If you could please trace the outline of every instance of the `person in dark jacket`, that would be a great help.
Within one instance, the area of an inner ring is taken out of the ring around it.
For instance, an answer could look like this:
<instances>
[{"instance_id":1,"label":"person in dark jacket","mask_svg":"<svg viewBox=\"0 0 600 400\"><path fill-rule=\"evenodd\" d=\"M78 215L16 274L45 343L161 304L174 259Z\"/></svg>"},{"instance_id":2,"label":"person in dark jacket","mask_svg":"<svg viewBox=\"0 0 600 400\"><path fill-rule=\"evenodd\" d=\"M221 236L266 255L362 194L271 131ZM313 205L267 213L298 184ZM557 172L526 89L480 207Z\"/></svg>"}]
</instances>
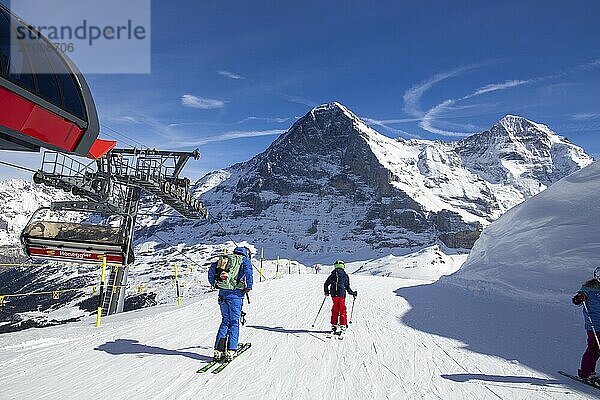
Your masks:
<instances>
[{"instance_id":1,"label":"person in dark jacket","mask_svg":"<svg viewBox=\"0 0 600 400\"><path fill-rule=\"evenodd\" d=\"M222 319L216 338L214 349L214 359L219 360L223 358L232 359L238 347L239 329L239 324L242 312L243 300L245 294L252 289L253 281L252 266L248 249L243 247L236 247L233 254L241 259L241 263L237 277L235 286L230 289L220 288L218 298ZM217 262L211 264L208 273L208 280L212 287L218 287Z\"/></svg>"},{"instance_id":2,"label":"person in dark jacket","mask_svg":"<svg viewBox=\"0 0 600 400\"><path fill-rule=\"evenodd\" d=\"M594 278L584 283L581 288L572 299L573 303L577 305L584 304L583 312L584 314L585 327L587 334L587 347L581 361L581 367L578 371L578 376L583 379L594 382L600 382L595 370L596 364L600 356L597 333L594 329L600 327L600 267L597 267L594 272ZM591 321L593 322L593 327Z\"/></svg>"},{"instance_id":3,"label":"person in dark jacket","mask_svg":"<svg viewBox=\"0 0 600 400\"><path fill-rule=\"evenodd\" d=\"M333 302L331 317L332 333L336 333L336 331L343 332L347 327L347 311L345 302L346 292L355 297L357 296L357 292L352 290L350 286L350 280L348 274L344 271L345 266L344 262L338 259L334 264L334 268L324 284L325 297L331 295Z\"/></svg>"}]
</instances>

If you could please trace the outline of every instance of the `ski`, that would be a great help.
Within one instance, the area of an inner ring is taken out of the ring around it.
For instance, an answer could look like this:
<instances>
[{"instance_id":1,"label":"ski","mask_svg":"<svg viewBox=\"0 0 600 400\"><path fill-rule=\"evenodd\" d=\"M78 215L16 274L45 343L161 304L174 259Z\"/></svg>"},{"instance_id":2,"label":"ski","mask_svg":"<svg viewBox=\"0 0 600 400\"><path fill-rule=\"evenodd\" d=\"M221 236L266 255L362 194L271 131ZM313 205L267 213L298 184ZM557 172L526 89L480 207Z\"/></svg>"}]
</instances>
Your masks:
<instances>
[{"instance_id":1,"label":"ski","mask_svg":"<svg viewBox=\"0 0 600 400\"><path fill-rule=\"evenodd\" d=\"M339 329L334 331L333 330L326 333L326 338L329 339L336 338L340 340L342 340L345 334L345 330L344 330Z\"/></svg>"},{"instance_id":2,"label":"ski","mask_svg":"<svg viewBox=\"0 0 600 400\"><path fill-rule=\"evenodd\" d=\"M595 383L590 382L579 377L578 376L569 374L563 371L558 371L558 373L569 378L595 388L600 389L600 385Z\"/></svg>"},{"instance_id":3,"label":"ski","mask_svg":"<svg viewBox=\"0 0 600 400\"><path fill-rule=\"evenodd\" d=\"M326 333L326 337L327 339L331 339L338 334L338 331L333 329Z\"/></svg>"},{"instance_id":4,"label":"ski","mask_svg":"<svg viewBox=\"0 0 600 400\"><path fill-rule=\"evenodd\" d=\"M206 372L212 368L214 366L220 362L217 361L211 361L209 362L201 368L196 371L198 373L202 373Z\"/></svg>"},{"instance_id":5,"label":"ski","mask_svg":"<svg viewBox=\"0 0 600 400\"><path fill-rule=\"evenodd\" d=\"M233 358L234 359L247 350L251 347L251 343L246 343L242 344L239 344L238 349ZM226 366L230 364L233 360L229 361L225 361L221 362L219 366L213 370L212 371L213 374L216 374L222 371Z\"/></svg>"}]
</instances>

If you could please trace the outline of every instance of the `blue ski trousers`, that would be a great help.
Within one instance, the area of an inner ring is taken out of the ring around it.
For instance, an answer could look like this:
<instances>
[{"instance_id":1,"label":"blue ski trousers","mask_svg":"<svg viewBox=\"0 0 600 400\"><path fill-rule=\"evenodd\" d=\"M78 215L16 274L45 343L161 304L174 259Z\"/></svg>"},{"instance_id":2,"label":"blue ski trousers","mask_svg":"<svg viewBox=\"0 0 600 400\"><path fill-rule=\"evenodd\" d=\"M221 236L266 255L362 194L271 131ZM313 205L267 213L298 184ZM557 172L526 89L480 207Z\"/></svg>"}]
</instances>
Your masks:
<instances>
[{"instance_id":1,"label":"blue ski trousers","mask_svg":"<svg viewBox=\"0 0 600 400\"><path fill-rule=\"evenodd\" d=\"M226 339L228 336L228 350L237 350L239 337L239 326L243 302L243 297L233 296L229 296L225 297L219 296L219 303L222 319L216 338L215 345L215 349L217 349L221 339Z\"/></svg>"}]
</instances>

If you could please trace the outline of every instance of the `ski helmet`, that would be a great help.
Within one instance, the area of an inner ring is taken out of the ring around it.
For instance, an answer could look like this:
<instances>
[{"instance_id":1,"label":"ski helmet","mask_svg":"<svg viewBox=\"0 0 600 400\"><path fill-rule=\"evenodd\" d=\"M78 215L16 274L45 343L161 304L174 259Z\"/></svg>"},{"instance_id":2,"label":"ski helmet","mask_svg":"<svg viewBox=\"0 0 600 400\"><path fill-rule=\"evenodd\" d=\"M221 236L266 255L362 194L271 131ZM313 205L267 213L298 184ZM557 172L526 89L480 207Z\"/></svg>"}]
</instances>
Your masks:
<instances>
[{"instance_id":1,"label":"ski helmet","mask_svg":"<svg viewBox=\"0 0 600 400\"><path fill-rule=\"evenodd\" d=\"M594 279L598 280L599 282L600 280L600 266L598 267L596 267L594 271Z\"/></svg>"},{"instance_id":2,"label":"ski helmet","mask_svg":"<svg viewBox=\"0 0 600 400\"><path fill-rule=\"evenodd\" d=\"M336 260L334 264L334 268L343 268L341 269L345 268L345 265L343 261L341 260Z\"/></svg>"}]
</instances>

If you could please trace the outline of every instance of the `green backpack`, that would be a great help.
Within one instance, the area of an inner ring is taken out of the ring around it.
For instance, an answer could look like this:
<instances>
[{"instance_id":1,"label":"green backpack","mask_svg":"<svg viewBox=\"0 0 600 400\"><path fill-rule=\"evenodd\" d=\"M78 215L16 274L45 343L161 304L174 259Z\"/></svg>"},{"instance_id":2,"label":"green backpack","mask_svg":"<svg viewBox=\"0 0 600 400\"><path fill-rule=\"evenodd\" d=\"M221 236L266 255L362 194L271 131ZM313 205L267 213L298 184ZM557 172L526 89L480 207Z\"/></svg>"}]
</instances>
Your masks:
<instances>
[{"instance_id":1,"label":"green backpack","mask_svg":"<svg viewBox=\"0 0 600 400\"><path fill-rule=\"evenodd\" d=\"M218 258L215 279L216 288L229 290L240 289L244 289L245 285L243 281L238 281L238 276L241 268L243 256L234 254L229 255L222 255Z\"/></svg>"}]
</instances>

